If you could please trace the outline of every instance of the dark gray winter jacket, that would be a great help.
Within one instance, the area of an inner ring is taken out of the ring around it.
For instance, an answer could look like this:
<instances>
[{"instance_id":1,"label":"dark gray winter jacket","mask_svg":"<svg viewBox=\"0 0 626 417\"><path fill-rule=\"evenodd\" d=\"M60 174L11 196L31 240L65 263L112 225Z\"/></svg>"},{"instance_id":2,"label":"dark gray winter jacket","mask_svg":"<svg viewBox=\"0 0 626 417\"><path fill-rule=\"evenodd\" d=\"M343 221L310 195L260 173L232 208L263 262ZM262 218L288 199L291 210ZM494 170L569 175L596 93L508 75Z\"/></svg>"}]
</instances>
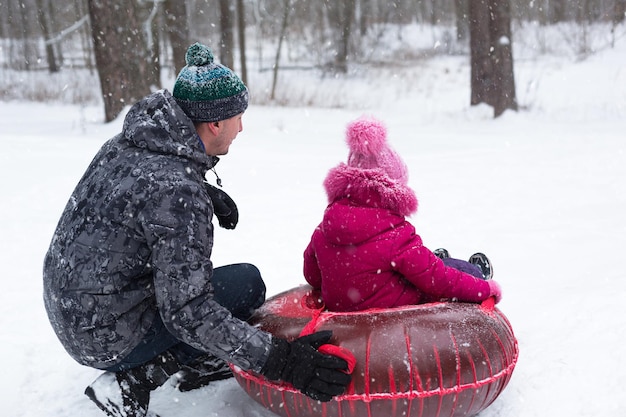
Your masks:
<instances>
[{"instance_id":1,"label":"dark gray winter jacket","mask_svg":"<svg viewBox=\"0 0 626 417\"><path fill-rule=\"evenodd\" d=\"M165 89L145 97L132 107L126 117L122 132L103 145L75 189L60 219L44 263L44 301L52 326L66 350L78 363L102 369L116 364L139 344L159 312L168 330L187 344L208 352L248 370L260 371L267 359L272 337L231 316L229 312L213 300L211 254L213 241L212 204L203 184L205 174L217 161L216 157L207 156L192 123Z\"/></svg>"}]
</instances>

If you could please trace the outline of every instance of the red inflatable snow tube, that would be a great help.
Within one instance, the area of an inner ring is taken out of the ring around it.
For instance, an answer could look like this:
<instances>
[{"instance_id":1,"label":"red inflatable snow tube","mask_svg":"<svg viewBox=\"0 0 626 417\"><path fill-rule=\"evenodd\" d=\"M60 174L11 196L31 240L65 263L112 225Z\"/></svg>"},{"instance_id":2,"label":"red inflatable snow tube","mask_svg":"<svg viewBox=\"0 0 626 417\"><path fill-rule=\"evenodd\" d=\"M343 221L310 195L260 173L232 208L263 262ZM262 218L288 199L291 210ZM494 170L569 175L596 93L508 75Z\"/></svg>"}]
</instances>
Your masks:
<instances>
[{"instance_id":1,"label":"red inflatable snow tube","mask_svg":"<svg viewBox=\"0 0 626 417\"><path fill-rule=\"evenodd\" d=\"M474 416L492 403L504 389L511 377L518 358L518 345L509 322L491 299L481 304L443 302L387 309L375 309L351 313L325 312L318 293L308 286L300 286L272 297L260 308L249 322L277 336L293 339L300 335L320 330L333 330L332 343L351 352L356 360L351 383L345 394L325 403L313 400L286 384L273 383L258 375L232 367L237 381L253 399L276 414L287 417L405 417Z\"/></svg>"}]
</instances>

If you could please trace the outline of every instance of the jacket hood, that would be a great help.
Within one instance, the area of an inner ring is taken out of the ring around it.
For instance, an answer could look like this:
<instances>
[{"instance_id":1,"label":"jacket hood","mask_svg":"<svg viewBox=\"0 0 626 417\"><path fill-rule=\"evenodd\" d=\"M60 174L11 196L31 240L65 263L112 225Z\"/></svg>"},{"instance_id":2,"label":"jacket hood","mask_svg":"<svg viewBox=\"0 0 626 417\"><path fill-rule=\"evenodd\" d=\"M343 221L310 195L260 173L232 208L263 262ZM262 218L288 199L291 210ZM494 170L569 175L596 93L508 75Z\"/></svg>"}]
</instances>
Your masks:
<instances>
[{"instance_id":1,"label":"jacket hood","mask_svg":"<svg viewBox=\"0 0 626 417\"><path fill-rule=\"evenodd\" d=\"M381 169L364 169L352 167L342 163L330 170L324 182L329 204L341 199L349 199L353 205L369 208L387 209L400 216L408 216L417 212L418 202L416 195L410 187L392 179Z\"/></svg>"},{"instance_id":2,"label":"jacket hood","mask_svg":"<svg viewBox=\"0 0 626 417\"><path fill-rule=\"evenodd\" d=\"M208 156L205 152L203 146L192 122L176 102L170 93L166 90L159 90L143 98L132 106L125 117L122 134L125 139L139 148L146 149L156 153L180 156L194 161L202 165L207 170L217 162L218 158Z\"/></svg>"}]
</instances>

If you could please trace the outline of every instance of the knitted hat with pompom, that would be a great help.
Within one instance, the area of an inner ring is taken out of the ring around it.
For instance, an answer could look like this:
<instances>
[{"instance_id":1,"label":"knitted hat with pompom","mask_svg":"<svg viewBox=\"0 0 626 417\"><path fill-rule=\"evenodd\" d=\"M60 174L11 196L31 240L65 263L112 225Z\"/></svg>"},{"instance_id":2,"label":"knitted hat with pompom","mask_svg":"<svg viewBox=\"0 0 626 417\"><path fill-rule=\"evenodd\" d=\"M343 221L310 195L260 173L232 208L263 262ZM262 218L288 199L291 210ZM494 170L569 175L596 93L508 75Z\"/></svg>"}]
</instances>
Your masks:
<instances>
[{"instance_id":1,"label":"knitted hat with pompom","mask_svg":"<svg viewBox=\"0 0 626 417\"><path fill-rule=\"evenodd\" d=\"M245 111L248 105L248 90L239 77L230 69L214 62L214 56L209 47L199 43L195 43L188 48L185 58L187 64L180 72L175 82L173 90L173 96L178 104L193 122L214 122L228 119Z\"/></svg>"},{"instance_id":2,"label":"knitted hat with pompom","mask_svg":"<svg viewBox=\"0 0 626 417\"><path fill-rule=\"evenodd\" d=\"M346 131L346 141L349 147L348 166L363 169L381 169L392 179L404 185L408 184L408 168L400 157L389 145L386 138L388 132L382 122L372 118L360 118L348 124Z\"/></svg>"}]
</instances>

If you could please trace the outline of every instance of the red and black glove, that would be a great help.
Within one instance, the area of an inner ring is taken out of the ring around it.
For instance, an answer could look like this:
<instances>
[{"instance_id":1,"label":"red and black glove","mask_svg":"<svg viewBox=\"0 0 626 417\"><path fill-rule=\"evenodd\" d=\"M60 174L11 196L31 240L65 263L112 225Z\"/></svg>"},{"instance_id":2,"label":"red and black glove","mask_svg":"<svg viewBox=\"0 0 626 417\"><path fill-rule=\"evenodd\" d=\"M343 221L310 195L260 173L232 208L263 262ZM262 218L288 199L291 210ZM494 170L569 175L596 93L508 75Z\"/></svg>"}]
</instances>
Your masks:
<instances>
[{"instance_id":1,"label":"red and black glove","mask_svg":"<svg viewBox=\"0 0 626 417\"><path fill-rule=\"evenodd\" d=\"M280 380L289 383L309 397L313 399L326 402L331 400L335 396L344 393L346 388L351 381L351 377L348 373L348 363L343 359L337 356L322 353L318 351L319 347L329 342L332 335L332 331L322 331L305 336L300 337L291 342L278 338L273 338L271 351L267 361L260 373L270 380L276 381Z\"/></svg>"}]
</instances>

